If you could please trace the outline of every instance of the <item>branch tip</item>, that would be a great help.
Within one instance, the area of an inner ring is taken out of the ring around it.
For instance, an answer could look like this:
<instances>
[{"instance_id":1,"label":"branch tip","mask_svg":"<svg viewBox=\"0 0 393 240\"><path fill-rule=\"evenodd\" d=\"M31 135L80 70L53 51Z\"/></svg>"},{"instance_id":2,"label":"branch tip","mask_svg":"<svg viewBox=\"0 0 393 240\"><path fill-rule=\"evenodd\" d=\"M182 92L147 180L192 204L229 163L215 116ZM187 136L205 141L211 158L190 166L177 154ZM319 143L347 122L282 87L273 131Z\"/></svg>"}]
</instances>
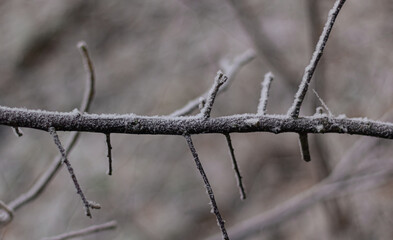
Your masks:
<instances>
[{"instance_id":1,"label":"branch tip","mask_svg":"<svg viewBox=\"0 0 393 240\"><path fill-rule=\"evenodd\" d=\"M2 210L5 212L0 212L0 226L3 225L10 223L13 219L14 213L13 209L9 206L7 206L4 202L0 200L0 210Z\"/></svg>"},{"instance_id":2,"label":"branch tip","mask_svg":"<svg viewBox=\"0 0 393 240\"><path fill-rule=\"evenodd\" d=\"M87 43L84 41L79 41L77 44L77 48L87 50Z\"/></svg>"},{"instance_id":3,"label":"branch tip","mask_svg":"<svg viewBox=\"0 0 393 240\"><path fill-rule=\"evenodd\" d=\"M83 112L87 112L89 109L92 100L94 96L95 75L94 71L94 67L88 51L86 42L82 41L80 41L77 45L80 51L80 53L82 57L84 67L87 74L86 83L86 85L84 97L80 107L80 111Z\"/></svg>"}]
</instances>

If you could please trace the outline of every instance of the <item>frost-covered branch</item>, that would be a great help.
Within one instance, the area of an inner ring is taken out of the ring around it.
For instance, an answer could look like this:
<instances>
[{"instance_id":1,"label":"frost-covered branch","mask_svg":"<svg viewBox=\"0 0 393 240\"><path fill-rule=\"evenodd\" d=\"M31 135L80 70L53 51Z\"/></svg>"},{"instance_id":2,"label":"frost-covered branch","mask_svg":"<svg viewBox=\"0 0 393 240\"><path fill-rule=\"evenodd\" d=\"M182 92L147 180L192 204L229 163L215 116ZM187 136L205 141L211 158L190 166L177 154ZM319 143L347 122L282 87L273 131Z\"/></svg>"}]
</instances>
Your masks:
<instances>
[{"instance_id":1,"label":"frost-covered branch","mask_svg":"<svg viewBox=\"0 0 393 240\"><path fill-rule=\"evenodd\" d=\"M264 79L261 85L262 85L261 94L258 106L257 111L258 114L262 115L266 114L267 104L269 95L270 85L274 78L274 75L270 72L266 74L265 73Z\"/></svg>"},{"instance_id":2,"label":"frost-covered branch","mask_svg":"<svg viewBox=\"0 0 393 240\"><path fill-rule=\"evenodd\" d=\"M295 97L294 101L291 107L288 112L288 115L294 118L298 117L300 111L301 105L307 92L309 84L320 59L322 57L323 51L329 38L330 33L335 22L337 16L340 11L346 0L337 0L332 8L329 13L328 18L322 33L317 44L309 64L306 68L300 85Z\"/></svg>"},{"instance_id":3,"label":"frost-covered branch","mask_svg":"<svg viewBox=\"0 0 393 240\"><path fill-rule=\"evenodd\" d=\"M64 240L79 237L90 235L98 232L115 229L117 226L117 222L115 221L111 221L106 223L92 226L83 229L62 234L57 236L44 238L41 240Z\"/></svg>"},{"instance_id":4,"label":"frost-covered branch","mask_svg":"<svg viewBox=\"0 0 393 240\"><path fill-rule=\"evenodd\" d=\"M348 118L344 116L332 117L323 114L305 117L293 118L286 115L270 115L244 114L205 119L194 117L142 116L132 114L126 114L122 115L114 114L104 114L100 115L87 113L82 115L78 112L56 112L36 110L30 110L19 108L0 107L0 125L4 125L11 126L16 125L20 127L38 129L46 131L49 127L53 127L58 131L72 131L106 133L140 134L159 135L182 135L186 132L191 135L195 134L247 132L260 132L283 133L287 132L320 134L325 133L335 133L370 136L389 139L393 139L393 123L370 120L366 118Z\"/></svg>"},{"instance_id":5,"label":"frost-covered branch","mask_svg":"<svg viewBox=\"0 0 393 240\"><path fill-rule=\"evenodd\" d=\"M206 119L210 118L210 114L215 100L217 94L220 88L228 79L228 77L224 75L220 70L217 74L216 78L214 79L214 83L207 96L206 102L205 102L204 106L201 111L201 117L206 120Z\"/></svg>"}]
</instances>

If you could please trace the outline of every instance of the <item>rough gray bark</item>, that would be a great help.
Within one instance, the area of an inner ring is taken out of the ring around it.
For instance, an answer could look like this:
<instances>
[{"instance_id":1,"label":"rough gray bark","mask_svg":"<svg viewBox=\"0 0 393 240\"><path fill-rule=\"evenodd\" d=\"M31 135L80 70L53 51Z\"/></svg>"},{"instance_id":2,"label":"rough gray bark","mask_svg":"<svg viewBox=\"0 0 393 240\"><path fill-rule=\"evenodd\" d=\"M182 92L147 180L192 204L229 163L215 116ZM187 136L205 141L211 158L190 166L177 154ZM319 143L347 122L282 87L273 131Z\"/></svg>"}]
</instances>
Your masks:
<instances>
[{"instance_id":1,"label":"rough gray bark","mask_svg":"<svg viewBox=\"0 0 393 240\"><path fill-rule=\"evenodd\" d=\"M196 117L139 116L132 114L121 115L111 114L100 115L94 114L82 114L76 111L68 113L62 112L54 112L16 108L0 107L0 125L16 126L24 128L32 128L47 131L50 127L54 127L58 131L72 131L106 133L141 134L162 135L183 135L184 133L193 134L248 132L260 132L283 133L287 132L324 134L322 133L338 133L370 136L389 139L393 139L393 124L388 122L375 121L364 118L329 117L325 114L306 117L300 117L295 119L285 115L266 115L262 116L255 114L244 114L205 119Z\"/></svg>"}]
</instances>

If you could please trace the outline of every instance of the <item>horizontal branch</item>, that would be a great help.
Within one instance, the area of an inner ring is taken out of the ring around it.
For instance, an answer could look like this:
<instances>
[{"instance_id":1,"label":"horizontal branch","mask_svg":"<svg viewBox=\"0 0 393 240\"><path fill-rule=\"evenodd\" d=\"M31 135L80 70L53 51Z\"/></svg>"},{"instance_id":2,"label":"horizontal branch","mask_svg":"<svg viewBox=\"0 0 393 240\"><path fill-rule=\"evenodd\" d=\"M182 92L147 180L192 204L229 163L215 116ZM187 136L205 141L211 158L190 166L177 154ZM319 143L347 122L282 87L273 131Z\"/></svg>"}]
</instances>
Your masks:
<instances>
[{"instance_id":1,"label":"horizontal branch","mask_svg":"<svg viewBox=\"0 0 393 240\"><path fill-rule=\"evenodd\" d=\"M76 111L67 113L36 110L30 110L19 108L0 107L0 125L38 129L46 131L52 126L59 131L69 131L111 133L140 134L165 135L182 135L185 133L191 134L246 132L261 132L282 133L286 132L307 133L336 133L361 135L392 139L393 137L393 123L376 121L361 118L329 117L326 115L317 115L309 117L300 117L295 119L285 115L266 115L262 116L254 114L246 114L212 118L206 120L195 117L141 116L133 114L118 115L116 114L81 114Z\"/></svg>"}]
</instances>

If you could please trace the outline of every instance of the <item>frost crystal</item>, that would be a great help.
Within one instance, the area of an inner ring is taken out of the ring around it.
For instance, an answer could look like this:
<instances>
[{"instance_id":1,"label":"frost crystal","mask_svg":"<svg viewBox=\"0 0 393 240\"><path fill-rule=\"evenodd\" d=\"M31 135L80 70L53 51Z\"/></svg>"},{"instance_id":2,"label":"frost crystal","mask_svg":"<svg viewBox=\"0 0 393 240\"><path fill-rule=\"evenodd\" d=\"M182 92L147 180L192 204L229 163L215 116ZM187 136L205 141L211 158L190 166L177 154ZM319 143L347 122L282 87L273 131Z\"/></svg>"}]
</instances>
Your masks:
<instances>
[{"instance_id":1,"label":"frost crystal","mask_svg":"<svg viewBox=\"0 0 393 240\"><path fill-rule=\"evenodd\" d=\"M252 118L245 120L245 123L252 125L256 125L259 121L259 119L257 118Z\"/></svg>"}]
</instances>

